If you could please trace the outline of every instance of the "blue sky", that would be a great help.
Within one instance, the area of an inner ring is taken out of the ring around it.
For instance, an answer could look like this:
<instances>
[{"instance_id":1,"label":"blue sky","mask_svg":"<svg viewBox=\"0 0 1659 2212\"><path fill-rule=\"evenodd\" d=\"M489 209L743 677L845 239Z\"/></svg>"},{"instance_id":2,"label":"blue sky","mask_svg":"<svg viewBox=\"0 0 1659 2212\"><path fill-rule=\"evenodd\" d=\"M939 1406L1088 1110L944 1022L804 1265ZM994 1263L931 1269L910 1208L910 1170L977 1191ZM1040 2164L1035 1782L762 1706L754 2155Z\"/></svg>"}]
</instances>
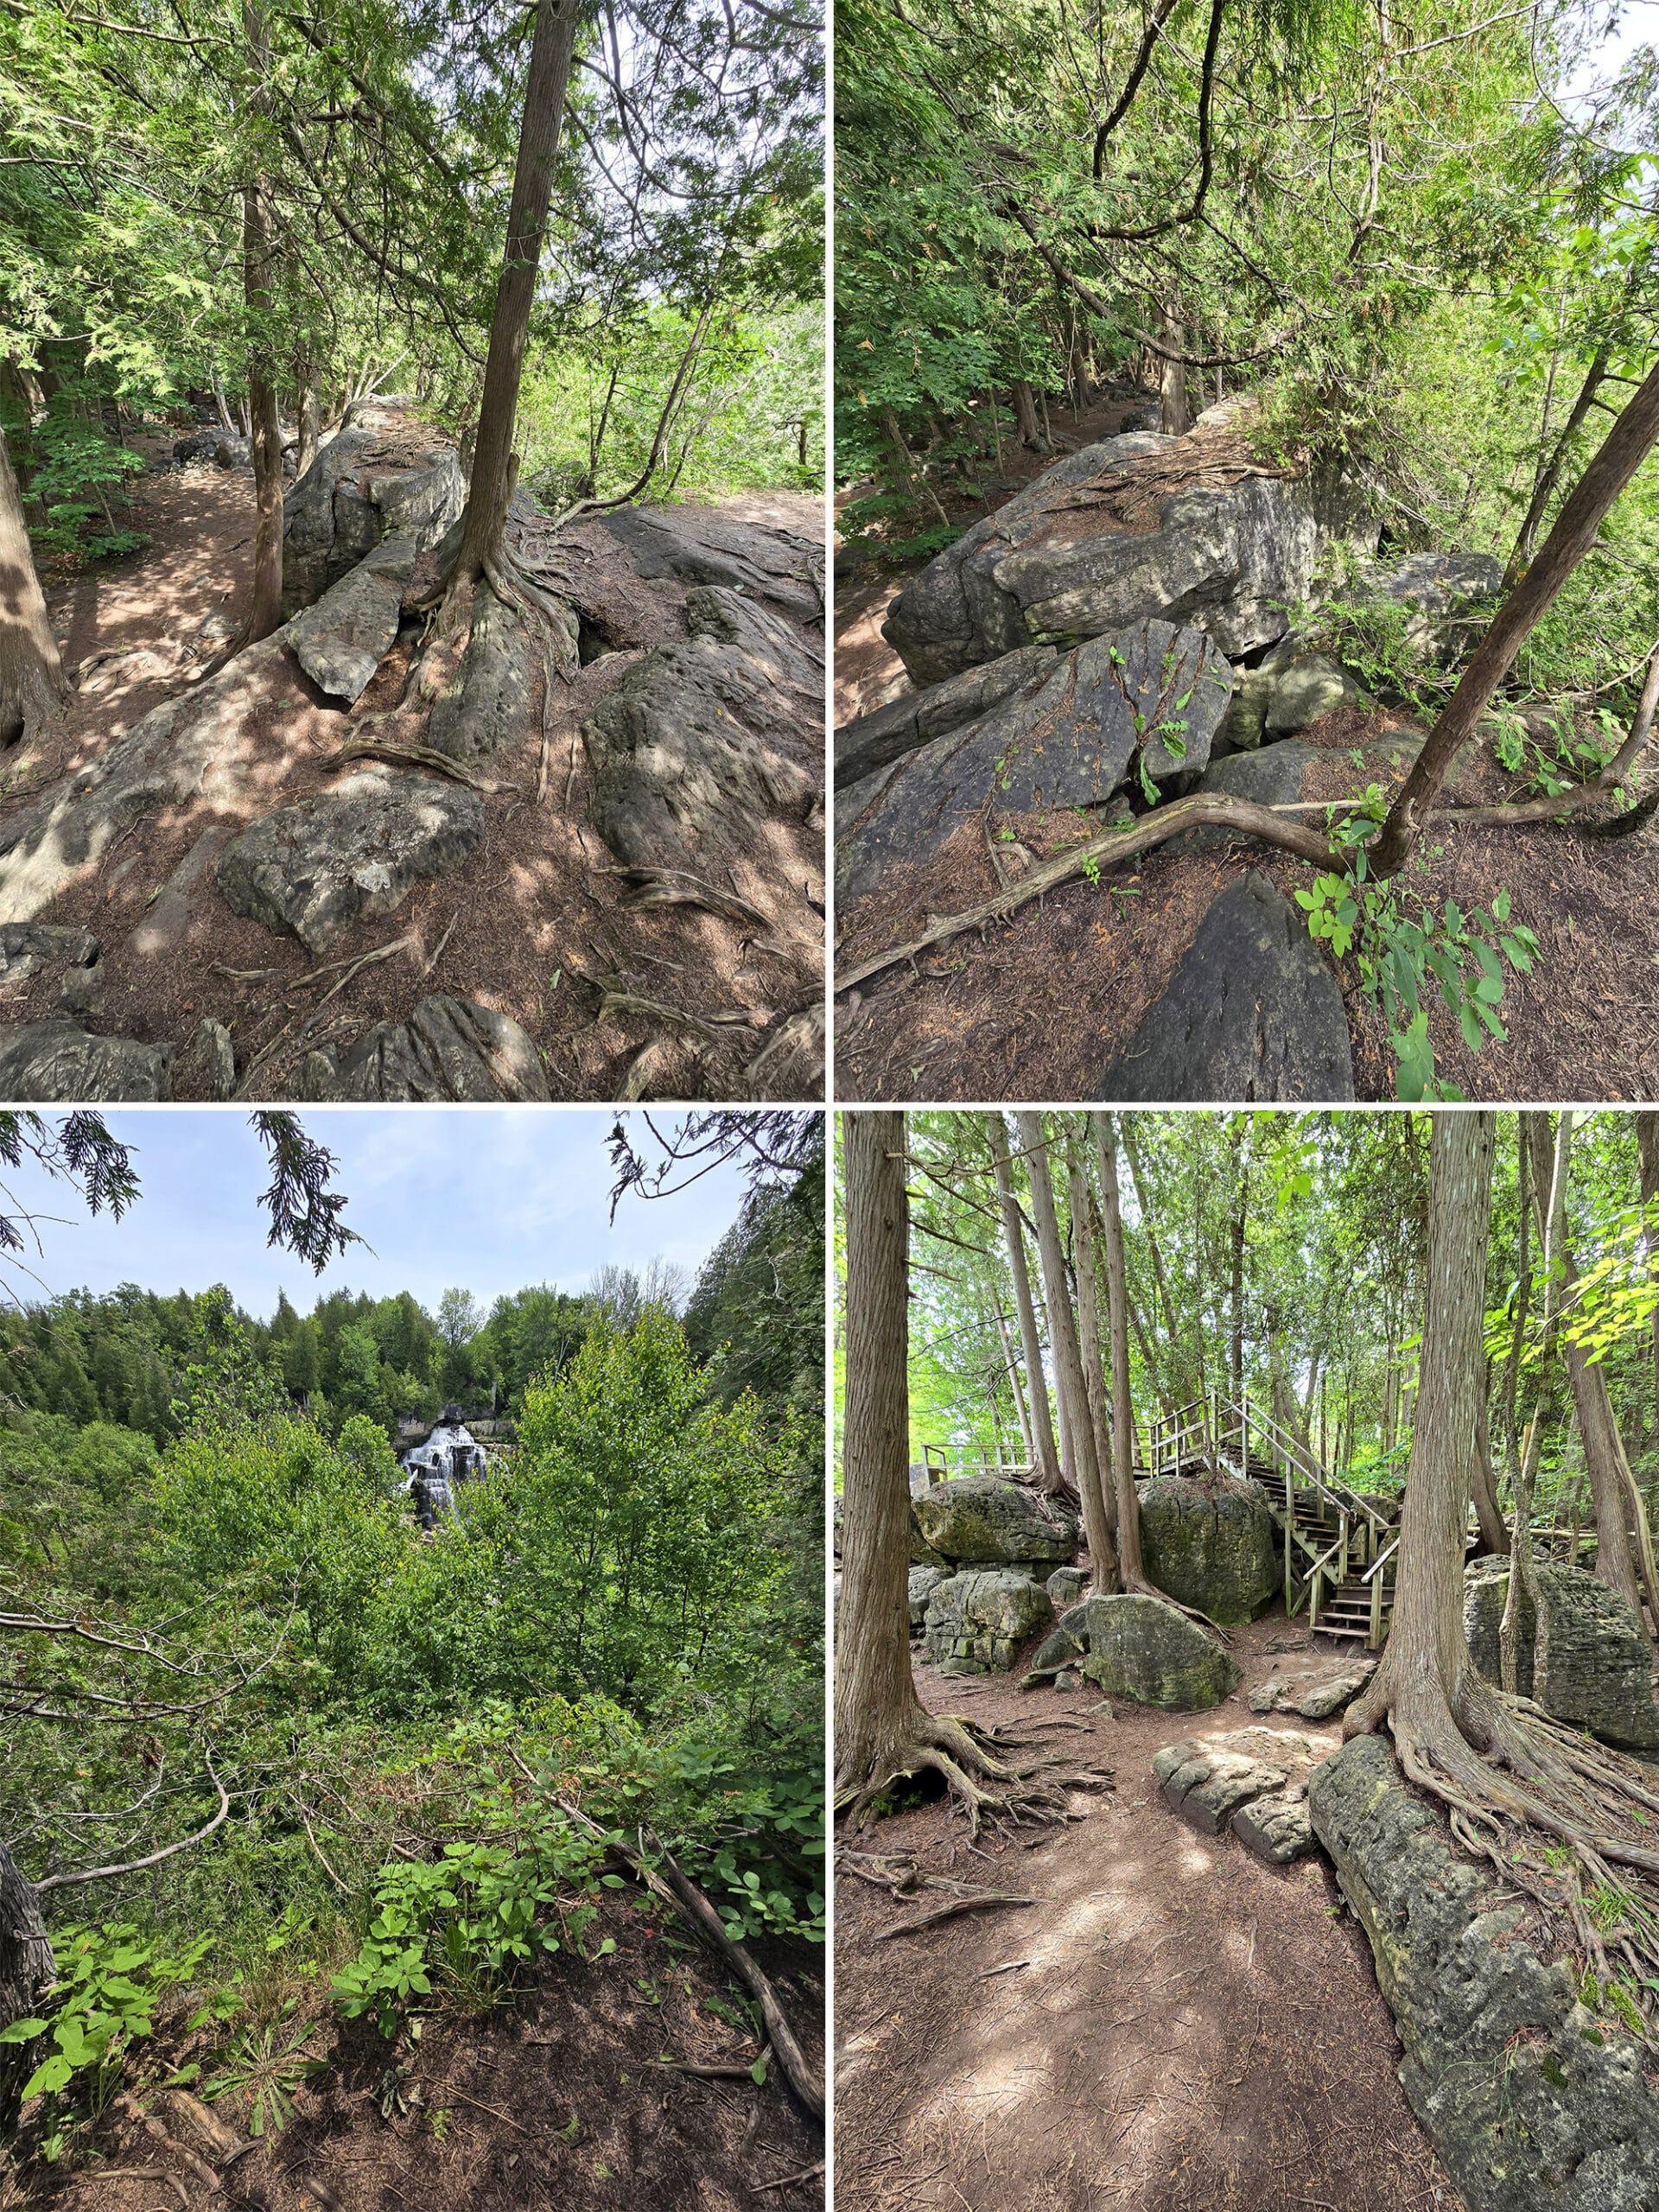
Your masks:
<instances>
[{"instance_id":1,"label":"blue sky","mask_svg":"<svg viewBox=\"0 0 1659 2212\"><path fill-rule=\"evenodd\" d=\"M354 1249L316 1278L301 1262L266 1247L269 1223L257 1201L270 1179L264 1150L239 1109L106 1109L110 1130L133 1147L143 1195L120 1223L90 1219L75 1193L29 1165L0 1177L10 1198L0 1208L57 1217L39 1224L43 1255L28 1255L39 1283L0 1263L0 1286L22 1302L85 1287L99 1293L127 1281L164 1294L225 1283L250 1313L268 1318L281 1287L302 1313L322 1290L410 1291L430 1311L447 1286L465 1286L483 1300L543 1281L579 1292L607 1262L639 1268L658 1255L694 1274L739 1212L745 1188L736 1168L720 1166L678 1196L651 1201L626 1196L609 1227L610 1162L606 1143L616 1109L303 1109L302 1126L337 1155L334 1185L350 1198L344 1218L374 1249ZM646 1137L641 1116L631 1115L637 1143ZM658 1127L678 1126L678 1116L658 1116Z\"/></svg>"}]
</instances>

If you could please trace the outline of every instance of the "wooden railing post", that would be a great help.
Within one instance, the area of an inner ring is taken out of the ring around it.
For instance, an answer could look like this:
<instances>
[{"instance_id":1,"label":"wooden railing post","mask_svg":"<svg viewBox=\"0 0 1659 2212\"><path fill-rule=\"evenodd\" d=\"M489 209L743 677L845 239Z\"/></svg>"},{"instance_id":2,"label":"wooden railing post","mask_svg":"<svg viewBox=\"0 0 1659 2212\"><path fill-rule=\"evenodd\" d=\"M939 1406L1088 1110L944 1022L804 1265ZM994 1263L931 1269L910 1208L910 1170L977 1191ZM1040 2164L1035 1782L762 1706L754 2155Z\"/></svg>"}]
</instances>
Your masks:
<instances>
[{"instance_id":1,"label":"wooden railing post","mask_svg":"<svg viewBox=\"0 0 1659 2212\"><path fill-rule=\"evenodd\" d=\"M1382 1586L1383 1578L1382 1571L1379 1569L1372 1575L1370 1622L1367 1642L1369 1649L1375 1650L1380 1648L1382 1640Z\"/></svg>"}]
</instances>

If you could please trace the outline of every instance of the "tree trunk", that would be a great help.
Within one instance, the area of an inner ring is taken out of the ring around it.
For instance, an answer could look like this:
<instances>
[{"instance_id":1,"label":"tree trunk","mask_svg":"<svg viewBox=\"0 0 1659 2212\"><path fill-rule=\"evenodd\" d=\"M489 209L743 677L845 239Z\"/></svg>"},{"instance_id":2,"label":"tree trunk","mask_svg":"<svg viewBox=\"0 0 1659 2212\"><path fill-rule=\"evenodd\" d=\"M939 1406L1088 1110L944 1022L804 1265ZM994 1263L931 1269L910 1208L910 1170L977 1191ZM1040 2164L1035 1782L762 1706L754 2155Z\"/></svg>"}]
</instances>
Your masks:
<instances>
[{"instance_id":1,"label":"tree trunk","mask_svg":"<svg viewBox=\"0 0 1659 2212\"><path fill-rule=\"evenodd\" d=\"M1105 1523L1116 1541L1117 1500L1109 1471L1111 1466L1111 1412L1105 1376L1096 1261L1101 1244L1100 1221L1085 1168L1070 1136L1068 1142L1069 1202L1077 1295L1080 1351L1096 1466L1100 1475Z\"/></svg>"},{"instance_id":2,"label":"tree trunk","mask_svg":"<svg viewBox=\"0 0 1659 2212\"><path fill-rule=\"evenodd\" d=\"M227 434L235 435L238 429L226 402L221 374L215 364L211 370L211 387L220 426Z\"/></svg>"},{"instance_id":3,"label":"tree trunk","mask_svg":"<svg viewBox=\"0 0 1659 2212\"><path fill-rule=\"evenodd\" d=\"M319 372L315 362L308 359L302 365L297 411L297 441L296 454L296 481L304 475L316 458L320 447L321 426L321 401Z\"/></svg>"},{"instance_id":4,"label":"tree trunk","mask_svg":"<svg viewBox=\"0 0 1659 2212\"><path fill-rule=\"evenodd\" d=\"M1039 418L1035 398L1031 385L1024 379L1013 379L1010 389L1020 440L1025 448L1045 454L1051 449L1043 432Z\"/></svg>"},{"instance_id":5,"label":"tree trunk","mask_svg":"<svg viewBox=\"0 0 1659 2212\"><path fill-rule=\"evenodd\" d=\"M1091 1114L1101 1177L1112 1383L1112 1469L1117 1507L1117 1535L1122 1576L1126 1587L1148 1586L1141 1547L1138 1499L1134 1479L1134 1418L1128 1357L1128 1314L1124 1243L1116 1161L1116 1132L1111 1114Z\"/></svg>"},{"instance_id":6,"label":"tree trunk","mask_svg":"<svg viewBox=\"0 0 1659 2212\"><path fill-rule=\"evenodd\" d=\"M1058 1494L1064 1487L1055 1439L1048 1387L1036 1323L1020 1217L1013 1191L1006 1128L999 1114L988 1116L994 1154L994 1171L1009 1255L1011 1280L1027 1375L1035 1485L1048 1495Z\"/></svg>"},{"instance_id":7,"label":"tree trunk","mask_svg":"<svg viewBox=\"0 0 1659 2212\"><path fill-rule=\"evenodd\" d=\"M1502 580L1502 589L1510 590L1520 581L1530 562L1538 530L1574 438L1588 416L1605 377L1611 348L1610 340L1604 340L1592 358L1569 417L1536 478L1531 501L1517 536Z\"/></svg>"},{"instance_id":8,"label":"tree trunk","mask_svg":"<svg viewBox=\"0 0 1659 2212\"><path fill-rule=\"evenodd\" d=\"M903 1114L861 1111L840 1120L845 1192L846 1271L842 1581L836 1622L835 1731L837 1791L856 1788L902 1762L925 1715L911 1673L907 1596L910 1535L907 1370L908 1226Z\"/></svg>"},{"instance_id":9,"label":"tree trunk","mask_svg":"<svg viewBox=\"0 0 1659 2212\"><path fill-rule=\"evenodd\" d=\"M1248 1126L1243 1116L1235 1117L1231 1145L1234 1192L1230 1243L1230 1366L1231 1395L1236 1404L1243 1403L1243 1349L1244 1340L1243 1287L1248 1199L1248 1173L1245 1147Z\"/></svg>"},{"instance_id":10,"label":"tree trunk","mask_svg":"<svg viewBox=\"0 0 1659 2212\"><path fill-rule=\"evenodd\" d=\"M1543 1363L1538 1402L1523 1445L1517 1435L1516 1408L1520 1368L1530 1301L1531 1164L1528 1114L1517 1114L1517 1306L1504 1395L1505 1446L1510 1469L1514 1508L1510 1572L1499 1630L1500 1683L1506 1694L1516 1694L1519 1677L1519 1634L1524 1607L1532 1605L1535 1624L1539 1594L1534 1573L1531 1521L1533 1496L1545 1412L1553 1388L1554 1351L1552 1299L1549 1286L1550 1237L1544 1238L1546 1295ZM1554 1185L1544 1217L1554 1217Z\"/></svg>"},{"instance_id":11,"label":"tree trunk","mask_svg":"<svg viewBox=\"0 0 1659 2212\"><path fill-rule=\"evenodd\" d=\"M1389 877L1403 865L1438 798L1456 753L1475 728L1525 639L1569 580L1614 503L1659 436L1659 370L1657 365L1633 395L1561 509L1540 555L1497 612L1400 791L1378 836L1367 851L1371 876Z\"/></svg>"},{"instance_id":12,"label":"tree trunk","mask_svg":"<svg viewBox=\"0 0 1659 2212\"><path fill-rule=\"evenodd\" d=\"M1376 1675L1344 1718L1344 1737L1375 1731L1389 1720L1397 1745L1408 1735L1431 1755L1459 1735L1457 1711L1471 1688L1472 1666L1463 1626L1465 1538L1468 1477L1475 1446L1484 1368L1483 1339L1495 1116L1486 1110L1435 1111L1433 1121L1429 1238L1421 1373L1398 1555L1395 1602L1389 1641Z\"/></svg>"},{"instance_id":13,"label":"tree trunk","mask_svg":"<svg viewBox=\"0 0 1659 2212\"><path fill-rule=\"evenodd\" d=\"M1163 435L1183 435L1192 425L1187 397L1185 365L1178 359L1160 356L1157 363L1160 399L1160 423ZM1184 327L1176 308L1170 302L1164 308L1161 337L1170 354L1179 354L1185 351Z\"/></svg>"},{"instance_id":14,"label":"tree trunk","mask_svg":"<svg viewBox=\"0 0 1659 2212\"><path fill-rule=\"evenodd\" d=\"M996 1324L1013 1395L1019 1433L1022 1441L1027 1465L1034 1472L1038 1465L1031 1423L1018 1363L1014 1357L1005 1319L999 1308L996 1313Z\"/></svg>"},{"instance_id":15,"label":"tree trunk","mask_svg":"<svg viewBox=\"0 0 1659 2212\"><path fill-rule=\"evenodd\" d=\"M283 469L277 393L271 366L270 337L263 327L270 315L273 244L267 183L257 173L245 183L242 193L245 298L253 334L248 360L250 431L256 500L251 594L243 644L254 644L274 632L283 623ZM257 88L249 106L252 117L264 120L273 99L267 19L259 0L244 0L243 30L251 77Z\"/></svg>"},{"instance_id":16,"label":"tree trunk","mask_svg":"<svg viewBox=\"0 0 1659 2212\"><path fill-rule=\"evenodd\" d=\"M0 1843L0 2030L34 2013L41 1997L56 1981L56 1966L52 1946L44 1927L36 1891L16 1866L4 1845ZM33 2065L26 2061L26 2046L0 2045L0 2139L8 2133L16 2119L17 2094Z\"/></svg>"},{"instance_id":17,"label":"tree trunk","mask_svg":"<svg viewBox=\"0 0 1659 2212\"><path fill-rule=\"evenodd\" d=\"M1510 1548L1509 1531L1497 1503L1495 1476L1491 1457L1490 1433L1484 1392L1471 1471L1471 1490L1478 1519L1483 1553L1492 1555L1507 1555Z\"/></svg>"},{"instance_id":18,"label":"tree trunk","mask_svg":"<svg viewBox=\"0 0 1659 2212\"><path fill-rule=\"evenodd\" d=\"M498 286L482 392L462 541L452 581L474 582L495 556L508 516L516 473L513 438L529 321L538 278L551 185L579 18L575 0L539 0L530 62L502 268Z\"/></svg>"},{"instance_id":19,"label":"tree trunk","mask_svg":"<svg viewBox=\"0 0 1659 2212\"><path fill-rule=\"evenodd\" d=\"M1119 1588L1118 1559L1105 1512L1103 1486L1064 1262L1041 1116L1030 1110L1015 1113L1015 1124L1026 1152L1056 1380L1071 1439L1093 1587L1103 1595Z\"/></svg>"},{"instance_id":20,"label":"tree trunk","mask_svg":"<svg viewBox=\"0 0 1659 2212\"><path fill-rule=\"evenodd\" d=\"M1643 1244L1652 1265L1659 1253L1659 1112L1649 1109L1636 1112L1634 1118L1638 1151L1640 1193L1646 1220ZM1651 1325L1654 1380L1655 1440L1659 1443L1659 1310L1656 1310Z\"/></svg>"},{"instance_id":21,"label":"tree trunk","mask_svg":"<svg viewBox=\"0 0 1659 2212\"><path fill-rule=\"evenodd\" d=\"M56 642L52 632L27 533L20 493L3 432L0 430L0 751L28 737L63 702L67 684Z\"/></svg>"}]
</instances>

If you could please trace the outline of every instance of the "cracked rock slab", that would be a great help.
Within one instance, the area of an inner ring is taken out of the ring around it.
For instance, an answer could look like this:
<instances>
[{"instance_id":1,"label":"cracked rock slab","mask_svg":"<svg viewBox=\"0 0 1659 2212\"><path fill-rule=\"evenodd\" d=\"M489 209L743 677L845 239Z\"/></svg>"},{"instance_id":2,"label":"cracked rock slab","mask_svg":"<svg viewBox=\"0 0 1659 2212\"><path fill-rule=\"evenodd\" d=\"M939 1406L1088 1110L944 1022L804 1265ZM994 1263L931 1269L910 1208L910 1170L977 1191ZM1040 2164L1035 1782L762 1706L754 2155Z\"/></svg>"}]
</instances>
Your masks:
<instances>
[{"instance_id":1,"label":"cracked rock slab","mask_svg":"<svg viewBox=\"0 0 1659 2212\"><path fill-rule=\"evenodd\" d=\"M391 911L416 880L441 874L465 859L483 836L482 798L471 791L419 775L372 767L347 778L330 790L283 808L249 825L221 855L216 869L220 889L233 911L257 920L275 933L296 936L312 952L322 951L349 924Z\"/></svg>"},{"instance_id":2,"label":"cracked rock slab","mask_svg":"<svg viewBox=\"0 0 1659 2212\"><path fill-rule=\"evenodd\" d=\"M16 983L48 968L89 968L99 959L100 941L89 931L71 927L26 923L0 925L0 982Z\"/></svg>"},{"instance_id":3,"label":"cracked rock slab","mask_svg":"<svg viewBox=\"0 0 1659 2212\"><path fill-rule=\"evenodd\" d=\"M1257 1684L1249 1694L1246 1702L1253 1713L1291 1712L1308 1719L1326 1720L1344 1711L1365 1687L1376 1669L1376 1660L1369 1658L1336 1669L1302 1667Z\"/></svg>"},{"instance_id":4,"label":"cracked rock slab","mask_svg":"<svg viewBox=\"0 0 1659 2212\"><path fill-rule=\"evenodd\" d=\"M324 692L355 705L397 638L403 593L413 572L417 548L412 535L385 539L292 622L288 636L301 665Z\"/></svg>"},{"instance_id":5,"label":"cracked rock slab","mask_svg":"<svg viewBox=\"0 0 1659 2212\"><path fill-rule=\"evenodd\" d=\"M51 1020L0 1027L0 1097L20 1103L158 1101L169 1096L169 1071L175 1048L170 1044L149 1045L121 1037L92 1035L72 1022Z\"/></svg>"},{"instance_id":6,"label":"cracked rock slab","mask_svg":"<svg viewBox=\"0 0 1659 2212\"><path fill-rule=\"evenodd\" d=\"M1201 1834L1214 1835L1228 1831L1257 1855L1278 1865L1307 1854L1316 1847L1306 1805L1308 1777L1334 1747L1318 1739L1292 1732L1255 1727L1189 1738L1159 1751L1151 1765L1167 1807Z\"/></svg>"},{"instance_id":7,"label":"cracked rock slab","mask_svg":"<svg viewBox=\"0 0 1659 2212\"><path fill-rule=\"evenodd\" d=\"M1254 870L1230 883L1213 901L1170 982L1103 1075L1092 1096L1117 1103L1272 1102L1351 1102L1354 1096L1351 1046L1340 987L1312 943L1302 918L1265 876Z\"/></svg>"},{"instance_id":8,"label":"cracked rock slab","mask_svg":"<svg viewBox=\"0 0 1659 2212\"><path fill-rule=\"evenodd\" d=\"M1046 678L1037 663L1021 685L979 717L906 753L844 792L838 812L837 895L850 900L876 890L894 864L925 861L982 814L993 837L997 817L1104 804L1132 780L1160 785L1203 769L1230 696L1231 665L1206 637L1194 628L1148 620L1089 640L1052 664Z\"/></svg>"},{"instance_id":9,"label":"cracked rock slab","mask_svg":"<svg viewBox=\"0 0 1659 2212\"><path fill-rule=\"evenodd\" d=\"M475 587L471 634L453 678L434 700L425 742L432 748L463 764L491 753L523 734L530 714L533 682L531 644L523 619L517 610L503 603L482 581ZM575 617L564 642L567 658L575 658Z\"/></svg>"}]
</instances>

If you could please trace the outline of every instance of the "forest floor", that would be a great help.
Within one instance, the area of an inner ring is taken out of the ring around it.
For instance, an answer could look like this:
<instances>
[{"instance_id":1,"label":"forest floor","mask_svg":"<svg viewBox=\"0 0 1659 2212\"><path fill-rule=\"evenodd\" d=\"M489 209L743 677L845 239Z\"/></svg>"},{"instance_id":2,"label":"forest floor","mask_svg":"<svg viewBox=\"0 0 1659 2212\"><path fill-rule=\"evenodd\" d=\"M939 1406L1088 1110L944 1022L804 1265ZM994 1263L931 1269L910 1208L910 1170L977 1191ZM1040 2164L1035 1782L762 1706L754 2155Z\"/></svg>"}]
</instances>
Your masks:
<instances>
[{"instance_id":1,"label":"forest floor","mask_svg":"<svg viewBox=\"0 0 1659 2212\"><path fill-rule=\"evenodd\" d=\"M664 577L642 582L613 533L590 521L563 534L581 561L583 594L613 610L622 647L592 661L556 688L544 732L540 677L519 739L475 764L489 785L481 842L442 877L416 881L392 913L350 925L327 947L331 968L406 937L409 949L361 970L329 1003L327 1026L299 1034L334 973L308 982L318 963L297 941L233 913L219 893L213 863L243 822L216 809L210 796L149 814L29 919L90 930L103 945L90 1029L184 1047L204 1016L230 1029L240 1076L267 1046L284 1039L240 1096L284 1097L303 1053L326 1040L343 1049L377 1021L402 1019L428 993L449 993L512 1016L536 1043L552 1098L613 1098L661 1024L634 1014L595 1020L601 975L623 976L637 993L702 1014L741 1008L751 1026L710 1040L688 1025L661 1044L649 1095L751 1095L741 1071L767 1027L802 1001L800 977L731 921L696 907L626 908L613 857L588 822L594 780L581 729L605 695L650 646L685 636L686 585ZM48 607L67 671L80 678L67 710L29 748L0 758L0 823L92 765L148 713L210 669L247 603L254 528L251 476L200 464L171 466L169 437L129 440L153 465L133 489L134 522L149 537L143 550L47 587ZM238 744L252 760L251 811L260 813L331 787L323 760L368 717L395 708L407 684L416 635L407 628L354 709L327 696L286 652L243 718ZM822 540L822 503L805 495L771 492L718 503L728 518ZM0 1023L35 1020L49 1014L60 978L48 969L0 993ZM418 566L406 602L431 582L430 556ZM550 771L545 800L536 798L544 741Z\"/></svg>"},{"instance_id":2,"label":"forest floor","mask_svg":"<svg viewBox=\"0 0 1659 2212\"><path fill-rule=\"evenodd\" d=\"M1075 1824L985 1832L973 1847L963 1819L937 1800L871 1823L855 1847L883 1854L913 1853L921 1868L1041 1898L1039 1906L964 1915L912 1937L881 1941L883 1930L913 1910L842 1871L836 1883L837 2212L1460 2212L1458 2196L1409 2110L1395 2075L1400 2050L1363 1932L1347 1914L1323 1854L1276 1869L1228 1836L1202 1838L1166 1808L1149 1764L1162 1746L1218 1728L1285 1726L1337 1745L1340 1728L1248 1712L1245 1694L1283 1661L1271 1647L1307 1643L1279 1610L1230 1635L1243 1678L1233 1696L1209 1713L1183 1716L1047 1688L1023 1694L1011 1677L948 1679L916 1660L918 1691L930 1709L1018 1726L1063 1715L1084 1725L1033 1735L1046 1751L1115 1771L1115 1792L1074 1796Z\"/></svg>"},{"instance_id":3,"label":"forest floor","mask_svg":"<svg viewBox=\"0 0 1659 2212\"><path fill-rule=\"evenodd\" d=\"M275 2212L422 2212L433 2206L480 2212L750 2212L756 2203L800 2212L823 2203L822 2130L798 2108L775 2064L760 2087L746 2077L701 2080L662 2062L749 2065L757 2046L741 2022L747 1999L708 1955L664 1929L656 1907L609 1893L589 1939L613 1938L615 1954L584 1962L565 1951L504 2005L469 2019L446 2013L425 2020L420 2039L387 2043L370 2021L344 2024L316 2081L293 2089L294 2118L231 2164L220 2160L226 2203ZM205 2152L162 2092L112 2109L84 2142L110 2171L27 2164L28 2194L9 2194L0 2176L0 2202L66 2212L169 2212L179 2190L196 2202L200 2176L145 2132L132 2107L149 2107L173 2140ZM810 2060L823 2064L823 1978L803 1966L800 1948L756 1946ZM221 2121L245 2136L247 2113L235 2091L211 2108ZM203 2056L188 2039L165 2055L178 2065Z\"/></svg>"},{"instance_id":4,"label":"forest floor","mask_svg":"<svg viewBox=\"0 0 1659 2212\"><path fill-rule=\"evenodd\" d=\"M1255 844L1182 854L1155 850L1123 872L1066 883L981 936L957 936L836 1001L837 1095L847 1099L1087 1098L1187 951L1208 907L1230 879L1255 868L1288 896L1310 876L1305 864ZM1659 904L1652 896L1659 827L1610 841L1557 826L1456 828L1436 825L1410 887L1433 908L1486 909L1507 889L1513 918L1534 930L1541 950L1530 976L1506 976L1503 1043L1490 1038L1471 1055L1437 988L1426 997L1439 1077L1471 1100L1586 1099L1631 1103L1659 1096ZM836 966L848 968L911 936L922 916L973 907L999 889L984 835L975 823L931 861L860 905L842 925ZM836 591L836 720L838 727L907 688L900 660L879 633L889 602L919 563L859 571ZM1353 956L1336 964L1352 1042L1357 1098L1392 1098L1395 1058L1382 1014L1364 992ZM1304 743L1332 754L1327 797L1344 796L1358 787L1351 753L1369 739L1421 729L1402 712L1345 705L1299 733ZM1004 447L1008 476L982 504L946 500L953 521L966 524L1001 505L1050 462ZM1063 410L1053 426L1072 443L1115 435L1129 406L1113 400L1073 422ZM1040 857L1080 838L1074 816L1017 825L1021 839ZM1459 802L1516 795L1489 755L1460 775ZM1379 778L1387 791L1404 781L1405 764Z\"/></svg>"}]
</instances>

